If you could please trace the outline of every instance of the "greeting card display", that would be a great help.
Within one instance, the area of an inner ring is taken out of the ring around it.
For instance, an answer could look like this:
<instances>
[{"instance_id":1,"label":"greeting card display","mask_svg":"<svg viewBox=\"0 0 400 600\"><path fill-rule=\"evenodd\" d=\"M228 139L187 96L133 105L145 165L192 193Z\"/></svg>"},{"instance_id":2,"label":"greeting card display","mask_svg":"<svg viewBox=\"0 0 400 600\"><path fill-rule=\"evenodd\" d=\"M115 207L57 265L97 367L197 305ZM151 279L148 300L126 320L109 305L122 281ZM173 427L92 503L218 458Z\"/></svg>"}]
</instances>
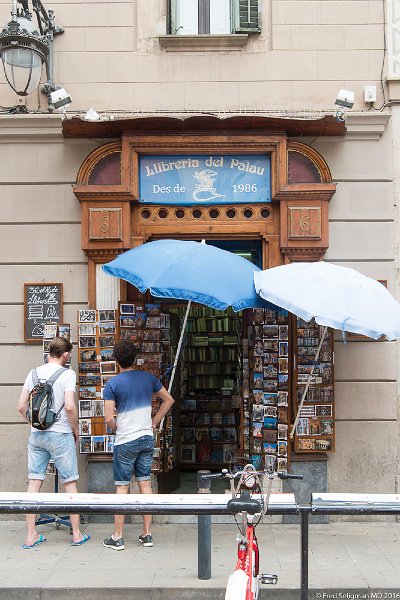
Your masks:
<instances>
[{"instance_id":1,"label":"greeting card display","mask_svg":"<svg viewBox=\"0 0 400 600\"><path fill-rule=\"evenodd\" d=\"M326 335L321 347L318 359L315 360L316 352L321 342L324 328L316 324L314 320L307 323L297 318L297 383L294 406L294 413L296 415L308 381L310 382L305 399L296 428L295 437L295 451L301 453L335 451L334 401L333 350L333 334L332 330Z\"/></svg>"}]
</instances>

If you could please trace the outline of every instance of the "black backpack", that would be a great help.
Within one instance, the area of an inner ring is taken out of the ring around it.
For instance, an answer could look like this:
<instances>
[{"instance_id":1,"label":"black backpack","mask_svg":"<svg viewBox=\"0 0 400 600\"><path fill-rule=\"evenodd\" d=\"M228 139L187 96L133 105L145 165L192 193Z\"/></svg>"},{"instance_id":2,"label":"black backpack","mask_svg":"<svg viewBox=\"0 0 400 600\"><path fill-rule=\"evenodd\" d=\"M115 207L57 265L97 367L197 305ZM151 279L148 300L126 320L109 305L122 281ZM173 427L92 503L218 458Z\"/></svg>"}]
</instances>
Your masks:
<instances>
[{"instance_id":1,"label":"black backpack","mask_svg":"<svg viewBox=\"0 0 400 600\"><path fill-rule=\"evenodd\" d=\"M27 419L35 429L41 430L45 430L51 427L59 418L61 412L64 407L64 403L56 413L53 409L54 400L53 393L53 385L58 378L67 368L61 367L47 380L39 380L36 369L32 369L32 378L34 387L32 389L29 396L29 403L27 413Z\"/></svg>"}]
</instances>

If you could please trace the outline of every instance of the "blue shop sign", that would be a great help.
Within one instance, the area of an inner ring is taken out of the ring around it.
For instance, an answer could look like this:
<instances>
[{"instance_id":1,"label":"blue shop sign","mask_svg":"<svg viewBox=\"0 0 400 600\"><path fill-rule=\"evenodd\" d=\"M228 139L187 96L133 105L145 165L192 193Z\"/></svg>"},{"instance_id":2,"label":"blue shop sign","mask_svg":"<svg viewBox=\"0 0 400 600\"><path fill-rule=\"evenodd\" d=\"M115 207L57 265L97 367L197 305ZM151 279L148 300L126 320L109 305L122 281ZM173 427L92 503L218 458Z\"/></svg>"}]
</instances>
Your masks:
<instances>
[{"instance_id":1,"label":"blue shop sign","mask_svg":"<svg viewBox=\"0 0 400 600\"><path fill-rule=\"evenodd\" d=\"M271 202L271 163L269 155L223 155L195 156L141 156L139 160L139 200L143 203L185 205L205 204L203 205L247 203L264 203Z\"/></svg>"}]
</instances>

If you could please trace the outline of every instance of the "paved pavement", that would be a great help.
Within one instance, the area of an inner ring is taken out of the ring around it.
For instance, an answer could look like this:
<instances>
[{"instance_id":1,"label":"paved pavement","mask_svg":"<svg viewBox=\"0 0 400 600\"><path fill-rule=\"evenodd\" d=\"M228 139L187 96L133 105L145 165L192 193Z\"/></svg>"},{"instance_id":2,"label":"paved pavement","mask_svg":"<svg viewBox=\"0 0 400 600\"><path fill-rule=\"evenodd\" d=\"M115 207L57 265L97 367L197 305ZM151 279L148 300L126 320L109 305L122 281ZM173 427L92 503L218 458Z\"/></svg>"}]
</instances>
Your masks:
<instances>
[{"instance_id":1,"label":"paved pavement","mask_svg":"<svg viewBox=\"0 0 400 600\"><path fill-rule=\"evenodd\" d=\"M53 524L39 526L41 531L47 538L47 542L32 550L21 550L24 539L24 521L0 521L1 542L0 551L0 600L24 599L29 600L103 600L131 599L136 600L204 599L223 600L226 582L235 562L235 524L212 524L212 579L201 582L197 577L197 527L193 524L153 524L154 548L142 548L137 539L141 526L132 524L126 526L125 551L118 552L102 547L102 540L112 532L112 525L95 523L83 526L92 539L82 547L71 547L69 529L63 527L58 531ZM309 575L310 599L347 598L400 598L400 523L360 521L310 525ZM262 598L293 600L300 597L300 526L271 523L259 525L257 529L261 550L261 570L279 574L278 586L264 586Z\"/></svg>"}]
</instances>

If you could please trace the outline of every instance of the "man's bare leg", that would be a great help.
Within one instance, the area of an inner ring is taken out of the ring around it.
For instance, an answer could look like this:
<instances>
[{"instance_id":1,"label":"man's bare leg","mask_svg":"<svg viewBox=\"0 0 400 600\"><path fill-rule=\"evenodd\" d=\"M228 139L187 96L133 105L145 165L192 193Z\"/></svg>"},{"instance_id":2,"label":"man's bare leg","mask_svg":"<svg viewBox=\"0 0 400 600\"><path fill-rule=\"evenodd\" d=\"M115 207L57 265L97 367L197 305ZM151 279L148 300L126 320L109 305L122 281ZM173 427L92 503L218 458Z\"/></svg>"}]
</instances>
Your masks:
<instances>
[{"instance_id":1,"label":"man's bare leg","mask_svg":"<svg viewBox=\"0 0 400 600\"><path fill-rule=\"evenodd\" d=\"M83 539L83 535L80 530L80 518L79 514L71 514L70 519L73 537L73 542L79 542ZM77 485L76 481L72 481L67 483L64 483L64 487L65 493L78 493Z\"/></svg>"},{"instance_id":2,"label":"man's bare leg","mask_svg":"<svg viewBox=\"0 0 400 600\"><path fill-rule=\"evenodd\" d=\"M39 537L36 527L36 514L27 514L26 517L27 534L25 543L28 547L32 545L37 541ZM36 493L40 492L41 486L42 488L43 481L38 479L30 479L28 485L27 492Z\"/></svg>"},{"instance_id":3,"label":"man's bare leg","mask_svg":"<svg viewBox=\"0 0 400 600\"><path fill-rule=\"evenodd\" d=\"M114 515L114 533L112 537L117 540L123 537L124 521L125 518L124 515ZM116 485L116 494L128 494L129 490L129 485Z\"/></svg>"},{"instance_id":4,"label":"man's bare leg","mask_svg":"<svg viewBox=\"0 0 400 600\"><path fill-rule=\"evenodd\" d=\"M150 480L138 481L139 490L141 494L152 494L153 492ZM142 535L145 536L149 534L151 530L152 519L152 515L143 515L143 526Z\"/></svg>"}]
</instances>

